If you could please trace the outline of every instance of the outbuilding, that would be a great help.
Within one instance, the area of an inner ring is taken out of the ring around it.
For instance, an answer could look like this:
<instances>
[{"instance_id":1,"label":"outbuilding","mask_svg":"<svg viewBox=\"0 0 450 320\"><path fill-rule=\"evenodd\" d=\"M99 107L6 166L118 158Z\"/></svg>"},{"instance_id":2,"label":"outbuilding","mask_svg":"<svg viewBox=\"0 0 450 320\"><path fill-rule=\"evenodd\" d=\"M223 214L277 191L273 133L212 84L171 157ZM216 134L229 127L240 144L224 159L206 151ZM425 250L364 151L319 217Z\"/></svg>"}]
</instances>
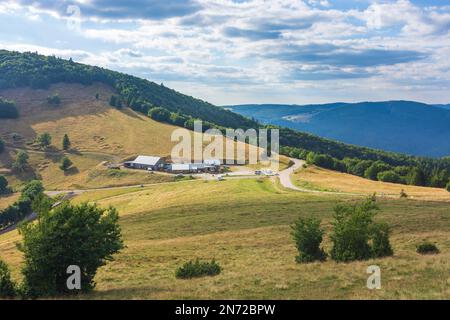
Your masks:
<instances>
[{"instance_id":1,"label":"outbuilding","mask_svg":"<svg viewBox=\"0 0 450 320\"><path fill-rule=\"evenodd\" d=\"M149 170L158 170L163 168L164 164L164 160L160 157L139 155L134 161L128 161L124 163L124 166L128 168L138 169Z\"/></svg>"}]
</instances>

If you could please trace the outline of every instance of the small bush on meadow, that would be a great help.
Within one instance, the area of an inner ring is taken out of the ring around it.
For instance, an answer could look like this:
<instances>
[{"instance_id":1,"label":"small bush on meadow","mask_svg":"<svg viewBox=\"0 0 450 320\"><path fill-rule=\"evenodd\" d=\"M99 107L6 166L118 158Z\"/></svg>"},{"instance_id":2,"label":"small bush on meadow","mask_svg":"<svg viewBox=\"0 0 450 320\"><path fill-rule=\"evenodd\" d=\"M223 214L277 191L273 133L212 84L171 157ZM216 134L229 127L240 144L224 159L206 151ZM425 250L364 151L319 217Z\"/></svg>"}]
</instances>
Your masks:
<instances>
[{"instance_id":1,"label":"small bush on meadow","mask_svg":"<svg viewBox=\"0 0 450 320\"><path fill-rule=\"evenodd\" d=\"M417 246L417 253L422 254L438 254L440 251L436 245L432 243L428 242L423 242Z\"/></svg>"},{"instance_id":2,"label":"small bush on meadow","mask_svg":"<svg viewBox=\"0 0 450 320\"><path fill-rule=\"evenodd\" d=\"M313 218L300 218L292 227L293 231L292 234L299 254L296 258L297 263L307 263L315 261L322 261L326 260L326 254L323 249L320 248L320 245L323 239L324 231L320 227L320 220Z\"/></svg>"},{"instance_id":3,"label":"small bush on meadow","mask_svg":"<svg viewBox=\"0 0 450 320\"><path fill-rule=\"evenodd\" d=\"M389 241L389 228L387 224L381 223L375 223L373 219L379 209L377 205L375 197L369 197L365 202L353 205L339 205L334 208L334 214L333 231L330 238L333 244L330 256L334 260L340 262L348 262L358 260L362 260L393 255L393 251Z\"/></svg>"},{"instance_id":4,"label":"small bush on meadow","mask_svg":"<svg viewBox=\"0 0 450 320\"><path fill-rule=\"evenodd\" d=\"M390 230L389 226L385 223L379 223L373 225L371 229L372 245L371 244L372 250L372 258L378 258L385 257L393 255L393 250L389 240Z\"/></svg>"},{"instance_id":5,"label":"small bush on meadow","mask_svg":"<svg viewBox=\"0 0 450 320\"><path fill-rule=\"evenodd\" d=\"M14 282L12 281L9 269L7 265L1 260L0 261L0 298L12 298L16 296L16 286Z\"/></svg>"},{"instance_id":6,"label":"small bush on meadow","mask_svg":"<svg viewBox=\"0 0 450 320\"><path fill-rule=\"evenodd\" d=\"M197 277L208 276L214 276L220 274L221 270L222 270L219 264L213 260L210 262L203 262L198 259L194 261L196 262L191 261L187 262L180 267L176 271L176 278L183 279L188 279Z\"/></svg>"}]
</instances>

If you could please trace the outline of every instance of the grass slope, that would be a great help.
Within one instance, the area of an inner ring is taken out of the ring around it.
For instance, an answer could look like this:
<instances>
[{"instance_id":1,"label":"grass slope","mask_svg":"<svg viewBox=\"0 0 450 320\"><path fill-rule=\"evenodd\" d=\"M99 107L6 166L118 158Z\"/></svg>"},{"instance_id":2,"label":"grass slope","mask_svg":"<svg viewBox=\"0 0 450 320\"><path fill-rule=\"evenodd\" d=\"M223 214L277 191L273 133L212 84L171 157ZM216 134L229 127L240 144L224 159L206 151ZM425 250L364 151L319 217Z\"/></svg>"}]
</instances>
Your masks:
<instances>
[{"instance_id":1,"label":"grass slope","mask_svg":"<svg viewBox=\"0 0 450 320\"><path fill-rule=\"evenodd\" d=\"M93 188L105 186L117 186L130 184L174 181L173 178L139 172L123 171L119 174L106 169L101 163L106 161L115 162L140 154L168 156L174 143L170 142L170 136L175 127L158 122L128 109L118 110L108 105L108 100L113 92L109 87L99 84L86 86L75 84L59 84L51 86L48 90L35 90L27 88L2 90L0 95L15 100L21 115L17 120L0 120L0 134L7 143L7 150L0 155L0 167L5 174L19 150L27 150L30 156L30 165L34 171L23 175L8 174L8 178L12 184L17 186L33 176L42 178L46 187L52 189L77 188ZM61 143L64 134L68 134L73 148L66 154L74 163L73 169L65 173L58 168L62 156ZM52 136L52 145L46 153L36 148L32 143L37 135L48 131ZM46 102L46 97L58 92L63 102L60 106L49 106ZM100 100L95 99L96 92L100 94ZM14 134L20 138L13 139Z\"/></svg>"},{"instance_id":2,"label":"grass slope","mask_svg":"<svg viewBox=\"0 0 450 320\"><path fill-rule=\"evenodd\" d=\"M399 197L401 190L404 190L409 197L419 200L442 201L450 202L450 193L444 189L423 187L404 185L375 181L344 173L334 171L309 165L307 169L298 170L293 177L294 184L298 185L299 187L316 190L361 194L366 195L371 195L375 193L380 196Z\"/></svg>"},{"instance_id":3,"label":"grass slope","mask_svg":"<svg viewBox=\"0 0 450 320\"><path fill-rule=\"evenodd\" d=\"M119 209L126 249L116 257L115 261L102 268L96 278L98 285L96 292L81 298L104 299L126 298L131 299L222 299L239 298L262 299L310 299L315 298L348 299L392 299L396 298L443 299L450 298L449 280L450 214L447 203L383 199L380 203L383 210L378 218L386 220L393 228L392 238L395 256L391 258L339 264L329 261L320 264L298 265L294 260L296 253L290 234L290 226L297 217L313 215L323 219L325 228L330 231L331 209L339 201L355 201L345 196L307 194L284 190L269 179L215 181L193 181L153 186L143 189L99 191L82 195L73 201L98 201L102 206L113 205ZM177 280L174 275L176 267L186 261L197 257L207 259L214 258L222 265L223 271L218 277L189 280ZM0 256L12 266L14 278L18 279L21 257L13 244L20 239L17 234L0 235ZM366 287L366 268L373 264L380 265L382 272L382 290L369 291ZM435 256L421 256L415 253L415 245L424 239L437 242L443 253ZM325 238L325 248L330 249L330 240Z\"/></svg>"}]
</instances>

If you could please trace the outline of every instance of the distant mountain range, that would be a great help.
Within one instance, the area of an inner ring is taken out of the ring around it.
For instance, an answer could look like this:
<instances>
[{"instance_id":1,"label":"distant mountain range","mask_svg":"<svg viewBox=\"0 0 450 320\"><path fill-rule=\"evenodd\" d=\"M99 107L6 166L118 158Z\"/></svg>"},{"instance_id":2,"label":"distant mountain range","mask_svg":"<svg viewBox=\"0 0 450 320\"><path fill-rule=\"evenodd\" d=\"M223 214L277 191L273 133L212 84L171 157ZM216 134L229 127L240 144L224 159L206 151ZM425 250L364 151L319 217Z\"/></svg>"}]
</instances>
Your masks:
<instances>
[{"instance_id":1,"label":"distant mountain range","mask_svg":"<svg viewBox=\"0 0 450 320\"><path fill-rule=\"evenodd\" d=\"M450 105L429 105L421 103L408 101L388 101L385 102L339 103L316 105L277 105L273 104L257 105L247 105L225 106L229 109L245 116L254 118L264 123L269 123L288 127L339 141L356 145L420 156L441 157L450 155Z\"/></svg>"}]
</instances>

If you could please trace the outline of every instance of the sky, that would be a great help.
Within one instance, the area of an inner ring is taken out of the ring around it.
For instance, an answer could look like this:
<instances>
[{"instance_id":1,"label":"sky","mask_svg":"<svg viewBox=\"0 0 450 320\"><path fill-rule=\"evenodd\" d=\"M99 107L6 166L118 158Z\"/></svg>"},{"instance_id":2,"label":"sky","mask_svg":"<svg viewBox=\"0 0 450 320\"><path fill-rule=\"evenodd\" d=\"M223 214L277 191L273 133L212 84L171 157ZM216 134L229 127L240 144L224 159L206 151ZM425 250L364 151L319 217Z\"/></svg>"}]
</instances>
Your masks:
<instances>
[{"instance_id":1,"label":"sky","mask_svg":"<svg viewBox=\"0 0 450 320\"><path fill-rule=\"evenodd\" d=\"M134 0L74 0L70 1L0 0L0 49L30 51L72 59L79 62L100 66L145 78L218 105L253 103L297 104L392 100L413 100L430 103L450 103L450 0L398 0L384 1L362 0Z\"/></svg>"}]
</instances>

